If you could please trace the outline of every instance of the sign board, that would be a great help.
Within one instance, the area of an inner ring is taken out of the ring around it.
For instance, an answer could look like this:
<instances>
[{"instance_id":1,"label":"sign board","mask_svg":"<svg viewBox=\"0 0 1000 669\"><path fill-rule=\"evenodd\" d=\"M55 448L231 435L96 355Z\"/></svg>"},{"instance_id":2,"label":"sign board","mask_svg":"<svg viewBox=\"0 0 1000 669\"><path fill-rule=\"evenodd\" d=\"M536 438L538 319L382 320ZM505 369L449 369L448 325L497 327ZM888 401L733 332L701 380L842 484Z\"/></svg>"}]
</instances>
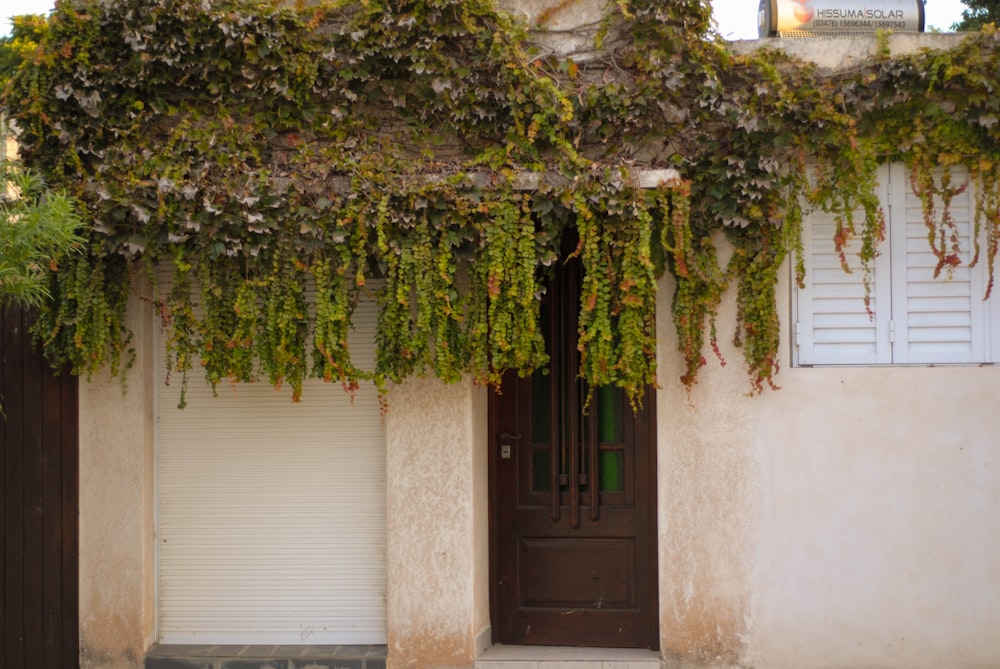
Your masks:
<instances>
[{"instance_id":1,"label":"sign board","mask_svg":"<svg viewBox=\"0 0 1000 669\"><path fill-rule=\"evenodd\" d=\"M761 0L758 16L759 37L789 36L794 37L851 34L889 30L896 32L924 32L924 6L922 0Z\"/></svg>"}]
</instances>

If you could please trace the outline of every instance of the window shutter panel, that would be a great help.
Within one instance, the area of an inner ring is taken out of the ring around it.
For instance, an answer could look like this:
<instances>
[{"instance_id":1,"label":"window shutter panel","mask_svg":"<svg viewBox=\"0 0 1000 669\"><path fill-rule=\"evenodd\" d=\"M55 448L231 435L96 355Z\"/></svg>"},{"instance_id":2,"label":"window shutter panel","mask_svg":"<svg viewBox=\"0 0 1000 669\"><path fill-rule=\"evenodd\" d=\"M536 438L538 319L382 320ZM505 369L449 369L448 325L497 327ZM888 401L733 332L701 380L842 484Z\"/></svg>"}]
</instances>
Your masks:
<instances>
[{"instance_id":1,"label":"window shutter panel","mask_svg":"<svg viewBox=\"0 0 1000 669\"><path fill-rule=\"evenodd\" d=\"M971 237L974 206L971 186L952 200L950 212L959 227L962 264L949 276L944 269L936 279L933 275L937 261L928 244L928 230L924 223L920 199L914 194L907 170L903 164L893 164L892 177L898 208L894 206L894 218L890 237L892 250L893 282L893 307L895 338L892 360L897 363L968 363L985 361L985 306L982 299L984 292L985 260L974 268L967 267L972 255L973 241ZM952 184L969 179L966 171L952 168ZM941 215L941 204L939 199L936 204L936 215Z\"/></svg>"},{"instance_id":2,"label":"window shutter panel","mask_svg":"<svg viewBox=\"0 0 1000 669\"><path fill-rule=\"evenodd\" d=\"M158 566L158 623L161 643L267 644L272 643L361 644L386 642L386 518L385 442L377 393L365 383L353 399L338 385L310 379L299 403L292 403L288 388L278 391L265 383L219 387L217 398L200 378L191 378L187 409L177 410L178 388L164 385L161 362L157 386ZM369 369L374 363L376 304L368 299L357 306L351 340L352 357Z\"/></svg>"},{"instance_id":3,"label":"window shutter panel","mask_svg":"<svg viewBox=\"0 0 1000 669\"><path fill-rule=\"evenodd\" d=\"M844 273L835 247L834 238L836 227L834 215L815 210L804 220L803 241L807 271L805 288L797 291L797 327L798 333L797 364L804 365L845 364L877 364L890 362L889 333L889 306L888 258L881 256L876 259L871 290L871 315L867 312L864 302L864 274L858 254L861 242L853 239L847 250L847 258L851 273ZM863 214L856 211L856 220L860 221Z\"/></svg>"}]
</instances>

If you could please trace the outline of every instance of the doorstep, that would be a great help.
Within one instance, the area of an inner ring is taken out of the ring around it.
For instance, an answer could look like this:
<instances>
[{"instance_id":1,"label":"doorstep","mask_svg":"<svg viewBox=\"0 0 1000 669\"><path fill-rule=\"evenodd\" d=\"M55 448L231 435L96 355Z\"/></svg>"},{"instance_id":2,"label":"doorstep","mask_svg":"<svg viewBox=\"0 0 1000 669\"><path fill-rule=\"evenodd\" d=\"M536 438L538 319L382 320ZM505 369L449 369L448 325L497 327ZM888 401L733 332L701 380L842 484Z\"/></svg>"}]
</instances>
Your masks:
<instances>
[{"instance_id":1,"label":"doorstep","mask_svg":"<svg viewBox=\"0 0 1000 669\"><path fill-rule=\"evenodd\" d=\"M657 651L642 649L559 647L553 646L521 646L497 644L486 650L475 660L475 669L660 669L660 657Z\"/></svg>"},{"instance_id":2,"label":"doorstep","mask_svg":"<svg viewBox=\"0 0 1000 669\"><path fill-rule=\"evenodd\" d=\"M145 669L386 669L386 646L382 645L201 645L157 644L147 652L144 664Z\"/></svg>"}]
</instances>

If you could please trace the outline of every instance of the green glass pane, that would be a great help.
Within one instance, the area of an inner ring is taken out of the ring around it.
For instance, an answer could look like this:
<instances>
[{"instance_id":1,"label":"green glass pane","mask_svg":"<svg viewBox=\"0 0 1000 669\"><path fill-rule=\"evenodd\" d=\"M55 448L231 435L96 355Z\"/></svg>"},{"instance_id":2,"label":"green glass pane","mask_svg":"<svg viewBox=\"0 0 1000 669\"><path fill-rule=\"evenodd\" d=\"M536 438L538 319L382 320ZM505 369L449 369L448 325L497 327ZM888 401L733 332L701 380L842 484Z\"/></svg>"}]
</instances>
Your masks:
<instances>
[{"instance_id":1,"label":"green glass pane","mask_svg":"<svg viewBox=\"0 0 1000 669\"><path fill-rule=\"evenodd\" d=\"M624 489L623 471L624 467L624 455L622 451L616 450L614 451L602 451L600 454L600 490L604 492L618 492Z\"/></svg>"},{"instance_id":2,"label":"green glass pane","mask_svg":"<svg viewBox=\"0 0 1000 669\"><path fill-rule=\"evenodd\" d=\"M535 450L532 454L532 491L537 492L549 491L551 488L550 453L547 451Z\"/></svg>"},{"instance_id":3,"label":"green glass pane","mask_svg":"<svg viewBox=\"0 0 1000 669\"><path fill-rule=\"evenodd\" d=\"M598 411L598 434L600 443L622 443L624 439L624 399L623 390L616 386L602 386L597 389L596 395Z\"/></svg>"},{"instance_id":4,"label":"green glass pane","mask_svg":"<svg viewBox=\"0 0 1000 669\"><path fill-rule=\"evenodd\" d=\"M531 442L546 444L550 442L550 384L551 376L538 369L532 376L531 409Z\"/></svg>"}]
</instances>

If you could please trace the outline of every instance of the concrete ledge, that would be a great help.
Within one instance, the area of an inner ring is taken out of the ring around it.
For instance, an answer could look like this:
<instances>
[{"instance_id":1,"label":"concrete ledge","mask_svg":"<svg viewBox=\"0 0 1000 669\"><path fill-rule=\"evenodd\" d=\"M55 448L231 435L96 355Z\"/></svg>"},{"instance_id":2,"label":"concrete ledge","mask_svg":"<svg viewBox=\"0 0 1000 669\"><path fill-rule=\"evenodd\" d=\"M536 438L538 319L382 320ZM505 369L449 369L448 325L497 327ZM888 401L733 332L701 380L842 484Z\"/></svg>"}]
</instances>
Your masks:
<instances>
[{"instance_id":1,"label":"concrete ledge","mask_svg":"<svg viewBox=\"0 0 1000 669\"><path fill-rule=\"evenodd\" d=\"M733 53L746 54L765 48L777 49L793 57L815 64L822 69L839 71L855 67L876 57L879 49L879 39L874 33L869 35L829 36L794 39L771 38L756 40L743 40L731 42L727 45ZM889 52L894 56L916 53L921 50L944 50L955 48L969 33L900 33L891 35L888 40Z\"/></svg>"},{"instance_id":2,"label":"concrete ledge","mask_svg":"<svg viewBox=\"0 0 1000 669\"><path fill-rule=\"evenodd\" d=\"M376 645L155 645L147 652L144 663L145 669L386 669L386 646Z\"/></svg>"}]
</instances>

